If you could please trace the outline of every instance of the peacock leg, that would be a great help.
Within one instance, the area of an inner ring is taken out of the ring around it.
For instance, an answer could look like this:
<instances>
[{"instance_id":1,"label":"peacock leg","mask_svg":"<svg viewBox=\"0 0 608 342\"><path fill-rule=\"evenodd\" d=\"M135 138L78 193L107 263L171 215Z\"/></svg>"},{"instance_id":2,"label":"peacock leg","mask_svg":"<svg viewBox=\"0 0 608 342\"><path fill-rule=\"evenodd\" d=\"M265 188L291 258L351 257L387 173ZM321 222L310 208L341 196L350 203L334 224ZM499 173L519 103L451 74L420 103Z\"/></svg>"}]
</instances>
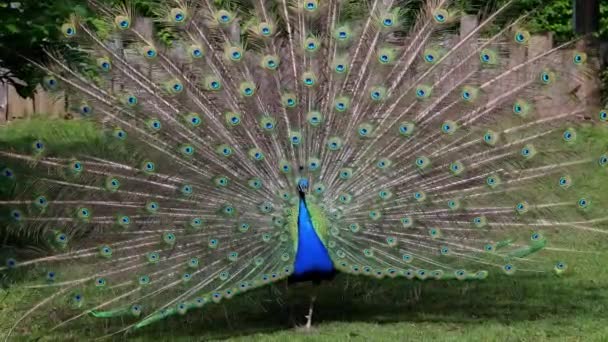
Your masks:
<instances>
[{"instance_id":1,"label":"peacock leg","mask_svg":"<svg viewBox=\"0 0 608 342\"><path fill-rule=\"evenodd\" d=\"M310 330L312 322L313 311L314 307L314 303L316 299L316 295L312 295L314 296L311 296L311 300L309 308L308 315L304 316L307 318L306 329L306 330Z\"/></svg>"}]
</instances>

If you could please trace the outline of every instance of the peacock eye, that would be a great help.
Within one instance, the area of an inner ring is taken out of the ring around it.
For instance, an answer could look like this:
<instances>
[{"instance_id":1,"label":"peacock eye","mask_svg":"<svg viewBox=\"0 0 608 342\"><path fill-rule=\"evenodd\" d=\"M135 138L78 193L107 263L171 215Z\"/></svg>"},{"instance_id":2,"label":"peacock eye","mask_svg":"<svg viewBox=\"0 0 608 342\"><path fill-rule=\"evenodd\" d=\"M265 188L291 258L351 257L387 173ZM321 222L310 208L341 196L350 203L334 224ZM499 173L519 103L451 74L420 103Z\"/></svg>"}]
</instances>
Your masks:
<instances>
[{"instance_id":1,"label":"peacock eye","mask_svg":"<svg viewBox=\"0 0 608 342\"><path fill-rule=\"evenodd\" d=\"M317 7L317 3L313 1L309 1L305 3L305 8L310 11L315 10Z\"/></svg>"}]
</instances>

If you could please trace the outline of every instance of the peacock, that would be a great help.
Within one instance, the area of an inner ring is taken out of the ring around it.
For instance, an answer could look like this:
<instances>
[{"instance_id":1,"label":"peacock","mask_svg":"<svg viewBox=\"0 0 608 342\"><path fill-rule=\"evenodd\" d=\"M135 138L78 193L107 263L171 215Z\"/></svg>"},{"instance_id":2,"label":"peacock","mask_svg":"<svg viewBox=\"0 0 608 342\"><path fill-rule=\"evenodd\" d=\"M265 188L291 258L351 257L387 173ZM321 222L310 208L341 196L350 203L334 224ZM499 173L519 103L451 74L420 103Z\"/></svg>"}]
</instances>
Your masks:
<instances>
[{"instance_id":1,"label":"peacock","mask_svg":"<svg viewBox=\"0 0 608 342\"><path fill-rule=\"evenodd\" d=\"M128 2L114 7L98 0L88 2L99 18L93 23L75 15L60 26L66 48L47 50L47 62L28 61L44 72L43 86L48 92L69 94L67 105L78 120L91 122L103 137L93 146L53 145L38 137L21 146L1 146L0 170L2 225L9 231L25 231L37 237L39 248L6 248L0 268L4 278L32 291L8 332L59 311L48 330L65 329L85 318L112 319L110 336L131 332L173 316L191 314L249 291L278 282L314 282L320 289L339 272L380 279L481 281L496 274L562 276L568 272L568 255L585 251L577 242L605 238L607 216L600 201L590 193L600 185L588 182L591 174L606 173L608 154L589 136L589 129L608 120L607 110L588 110L589 96L580 90L597 69L578 39L547 48L537 46L528 30L528 13L506 21L513 0L481 13L476 25L456 36L462 14L451 0L426 0L417 11L397 1L281 0L222 1L160 0L153 23L164 39L150 30L150 19L139 16ZM313 296L307 326L311 325Z\"/></svg>"}]
</instances>

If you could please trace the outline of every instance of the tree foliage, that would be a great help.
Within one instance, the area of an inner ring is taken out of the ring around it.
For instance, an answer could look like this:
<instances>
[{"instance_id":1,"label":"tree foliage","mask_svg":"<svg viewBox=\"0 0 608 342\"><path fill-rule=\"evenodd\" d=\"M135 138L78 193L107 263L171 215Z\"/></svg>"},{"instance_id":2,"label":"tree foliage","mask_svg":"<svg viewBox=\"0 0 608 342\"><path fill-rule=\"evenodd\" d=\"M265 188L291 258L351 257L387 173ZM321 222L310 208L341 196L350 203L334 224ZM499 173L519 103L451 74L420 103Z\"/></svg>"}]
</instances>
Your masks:
<instances>
[{"instance_id":1,"label":"tree foliage","mask_svg":"<svg viewBox=\"0 0 608 342\"><path fill-rule=\"evenodd\" d=\"M561 41L569 40L574 36L572 23L573 11L573 5L572 0L516 0L505 11L505 15L501 16L499 25L509 22L518 18L524 13L529 13L529 16L522 23L527 29L533 33L537 33L550 31L554 33L556 40ZM508 0L456 0L465 13L475 13L498 8L508 2Z\"/></svg>"},{"instance_id":2,"label":"tree foliage","mask_svg":"<svg viewBox=\"0 0 608 342\"><path fill-rule=\"evenodd\" d=\"M75 13L81 16L87 16L87 9L78 0L46 1L29 0L18 2L0 2L0 67L6 69L0 76L0 80L14 83L12 77L16 77L26 82L26 85L14 84L20 95L25 96L31 95L41 77L39 70L23 60L25 57L39 60L42 55L42 47L54 44L60 36L60 26L70 14Z\"/></svg>"},{"instance_id":3,"label":"tree foliage","mask_svg":"<svg viewBox=\"0 0 608 342\"><path fill-rule=\"evenodd\" d=\"M2 0L0 4L0 71L0 81L12 83L20 95L26 97L32 95L43 76L39 69L26 62L25 57L38 62L45 62L43 48L58 48L64 45L60 29L61 25L73 14L84 20L94 24L96 19L93 14L88 8L85 1L79 0L19 0L8 1ZM149 13L152 9L153 0L136 0L132 2L137 9L144 14ZM102 0L109 5L113 4L119 0ZM26 83L15 82L15 78L21 80Z\"/></svg>"}]
</instances>

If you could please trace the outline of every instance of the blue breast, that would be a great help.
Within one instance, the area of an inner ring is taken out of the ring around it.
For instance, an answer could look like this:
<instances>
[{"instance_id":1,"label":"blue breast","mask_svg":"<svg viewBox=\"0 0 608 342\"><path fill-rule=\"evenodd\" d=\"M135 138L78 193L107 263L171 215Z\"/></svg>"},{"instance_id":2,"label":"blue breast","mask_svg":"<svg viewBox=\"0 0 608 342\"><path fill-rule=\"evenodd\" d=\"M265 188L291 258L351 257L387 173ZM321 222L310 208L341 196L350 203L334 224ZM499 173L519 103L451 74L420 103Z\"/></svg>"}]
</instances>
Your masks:
<instances>
[{"instance_id":1,"label":"blue breast","mask_svg":"<svg viewBox=\"0 0 608 342\"><path fill-rule=\"evenodd\" d=\"M298 226L298 246L294 268L293 276L300 277L306 274L330 273L334 273L334 268L328 252L314 229L310 215L306 205L305 199L301 198L299 203Z\"/></svg>"}]
</instances>

